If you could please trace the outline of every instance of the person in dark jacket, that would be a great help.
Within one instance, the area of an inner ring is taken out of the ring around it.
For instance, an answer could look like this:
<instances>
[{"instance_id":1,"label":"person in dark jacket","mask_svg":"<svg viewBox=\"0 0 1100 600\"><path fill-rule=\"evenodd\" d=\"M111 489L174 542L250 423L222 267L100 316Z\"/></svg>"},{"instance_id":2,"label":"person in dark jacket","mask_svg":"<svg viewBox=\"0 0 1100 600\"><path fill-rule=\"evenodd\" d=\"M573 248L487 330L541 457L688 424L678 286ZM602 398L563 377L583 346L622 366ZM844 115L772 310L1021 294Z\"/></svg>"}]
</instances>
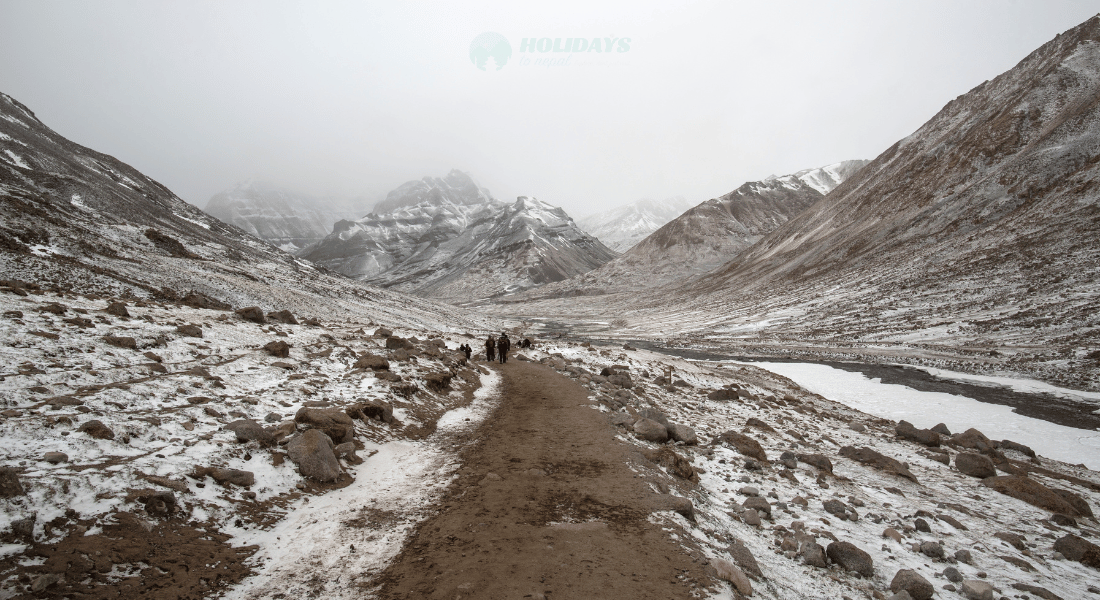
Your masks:
<instances>
[{"instance_id":1,"label":"person in dark jacket","mask_svg":"<svg viewBox=\"0 0 1100 600\"><path fill-rule=\"evenodd\" d=\"M501 365L507 362L507 353L510 348L510 341L506 334L502 334L497 341L497 348Z\"/></svg>"},{"instance_id":2,"label":"person in dark jacket","mask_svg":"<svg viewBox=\"0 0 1100 600\"><path fill-rule=\"evenodd\" d=\"M472 348L467 344L463 344L461 348L465 355L467 360L469 361L471 357L472 353Z\"/></svg>"},{"instance_id":3,"label":"person in dark jacket","mask_svg":"<svg viewBox=\"0 0 1100 600\"><path fill-rule=\"evenodd\" d=\"M487 359L490 363L495 359L496 339L490 334L487 339L485 343L486 353Z\"/></svg>"}]
</instances>

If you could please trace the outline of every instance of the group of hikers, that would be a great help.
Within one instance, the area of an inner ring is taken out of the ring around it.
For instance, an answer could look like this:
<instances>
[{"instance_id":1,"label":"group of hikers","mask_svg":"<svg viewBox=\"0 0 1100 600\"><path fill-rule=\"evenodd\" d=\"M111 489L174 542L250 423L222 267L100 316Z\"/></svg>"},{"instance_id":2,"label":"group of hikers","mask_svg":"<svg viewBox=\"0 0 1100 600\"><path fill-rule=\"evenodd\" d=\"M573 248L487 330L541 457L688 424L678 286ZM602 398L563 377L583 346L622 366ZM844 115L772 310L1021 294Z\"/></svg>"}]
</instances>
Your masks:
<instances>
[{"instance_id":1,"label":"group of hikers","mask_svg":"<svg viewBox=\"0 0 1100 600\"><path fill-rule=\"evenodd\" d=\"M502 364L507 363L507 356L511 346L511 341L506 333L502 333L499 337L494 337L491 333L485 341L486 359L490 362L497 360ZM468 360L470 359L473 351L469 344L464 344L460 346L459 350L463 352ZM524 338L517 343L520 348L530 348L532 343L529 338Z\"/></svg>"}]
</instances>

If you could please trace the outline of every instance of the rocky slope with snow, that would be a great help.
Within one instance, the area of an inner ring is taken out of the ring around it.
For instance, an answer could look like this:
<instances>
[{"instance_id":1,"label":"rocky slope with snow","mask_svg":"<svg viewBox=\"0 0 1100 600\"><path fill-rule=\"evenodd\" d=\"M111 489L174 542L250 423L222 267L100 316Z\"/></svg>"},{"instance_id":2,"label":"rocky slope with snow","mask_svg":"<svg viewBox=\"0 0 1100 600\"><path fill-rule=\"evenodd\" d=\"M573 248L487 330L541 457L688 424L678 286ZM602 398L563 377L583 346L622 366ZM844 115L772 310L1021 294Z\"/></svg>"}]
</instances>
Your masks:
<instances>
[{"instance_id":1,"label":"rocky slope with snow","mask_svg":"<svg viewBox=\"0 0 1100 600\"><path fill-rule=\"evenodd\" d=\"M266 182L248 181L211 197L205 208L205 212L224 222L235 226L288 252L294 253L322 240L331 232L335 223L342 220L356 218L367 211L357 212L348 207L346 202L331 198L317 198L284 189Z\"/></svg>"},{"instance_id":2,"label":"rocky slope with snow","mask_svg":"<svg viewBox=\"0 0 1100 600\"><path fill-rule=\"evenodd\" d=\"M443 179L427 178L405 184L392 192L370 215L358 221L341 221L331 235L304 255L309 260L363 281L409 293L458 301L476 300L558 281L597 267L614 257L614 253L593 237L580 230L564 210L533 198L521 197L511 204L496 200L465 173L453 171Z\"/></svg>"},{"instance_id":3,"label":"rocky slope with snow","mask_svg":"<svg viewBox=\"0 0 1100 600\"><path fill-rule=\"evenodd\" d=\"M114 158L73 143L42 124L29 109L5 94L0 97L0 279L10 282L25 281L47 288L118 297L154 299L224 307L258 306L265 311L288 309L298 314L319 318L356 316L390 324L430 323L439 326L472 326L483 321L442 305L366 286L320 269L218 220L187 203L160 184Z\"/></svg>"},{"instance_id":4,"label":"rocky slope with snow","mask_svg":"<svg viewBox=\"0 0 1100 600\"><path fill-rule=\"evenodd\" d=\"M580 228L594 236L611 249L620 253L625 252L662 226L682 214L694 205L681 196L661 200L643 199L630 204L614 208L578 219L577 223Z\"/></svg>"},{"instance_id":5,"label":"rocky slope with snow","mask_svg":"<svg viewBox=\"0 0 1100 600\"><path fill-rule=\"evenodd\" d=\"M771 176L762 181L748 182L724 196L701 203L662 226L622 255L600 268L556 285L544 287L530 292L527 297L562 295L599 295L626 292L630 293L680 281L705 273L726 263L745 249L819 200L846 177L858 171L867 161L852 160L783 176Z\"/></svg>"},{"instance_id":6,"label":"rocky slope with snow","mask_svg":"<svg viewBox=\"0 0 1100 600\"><path fill-rule=\"evenodd\" d=\"M1100 102L1100 18L1092 18L1037 49L1012 69L956 98L913 134L898 142L807 210L762 239L725 266L688 285L613 298L548 300L501 308L519 316L539 316L558 321L609 323L613 314L623 326L608 334L636 337L676 338L678 343L742 353L821 356L858 361L898 361L987 374L1026 375L1077 389L1100 390L1100 319L1100 186Z\"/></svg>"}]
</instances>

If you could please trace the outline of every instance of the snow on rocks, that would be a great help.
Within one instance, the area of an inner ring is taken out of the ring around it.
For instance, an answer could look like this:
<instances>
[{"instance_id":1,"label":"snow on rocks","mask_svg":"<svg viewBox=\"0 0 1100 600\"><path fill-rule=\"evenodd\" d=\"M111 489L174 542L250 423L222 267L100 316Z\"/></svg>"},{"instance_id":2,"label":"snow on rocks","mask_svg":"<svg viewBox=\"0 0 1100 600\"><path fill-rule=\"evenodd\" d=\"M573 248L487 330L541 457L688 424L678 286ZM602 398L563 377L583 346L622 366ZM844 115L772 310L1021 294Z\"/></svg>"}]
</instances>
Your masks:
<instances>
[{"instance_id":1,"label":"snow on rocks","mask_svg":"<svg viewBox=\"0 0 1100 600\"><path fill-rule=\"evenodd\" d=\"M1100 527L1092 517L1075 516L1100 501L1100 474L1024 452L1002 442L990 441L980 433L981 422L953 437L945 427L922 430L868 415L808 391L786 378L750 365L688 361L645 350L624 352L619 345L564 341L544 341L530 355L590 388L592 406L605 413L624 443L636 444L657 470L650 476L656 489L675 493L692 504L692 521L669 516L669 527L678 527L710 558L715 574L724 563L736 564L752 581L753 598L824 597L931 598L950 591L961 592L965 581L985 582L1002 595L1031 585L1063 598L1082 597L1098 571L1055 550L1055 542L1071 534L1092 545L1100 541ZM693 428L702 442L694 446L675 441L649 441L634 431L635 422L656 418ZM1048 490L1046 509L1009 494L1013 487L996 482L1015 476ZM997 476L983 480L951 466L964 453L990 460ZM691 462L699 484L677 476L658 456L665 448ZM629 374L633 386L628 390L597 374L613 365L609 372ZM1021 547L1008 544L997 533L1018 534ZM719 595L736 593L730 577ZM748 569L738 555L752 556L755 569ZM1069 537L1060 547L1078 548Z\"/></svg>"},{"instance_id":2,"label":"snow on rocks","mask_svg":"<svg viewBox=\"0 0 1100 600\"><path fill-rule=\"evenodd\" d=\"M448 460L438 456L444 417L454 410L479 405L460 426L446 425L453 436L487 414L475 391L491 376L470 367L456 347L472 338L389 324L409 342L402 362L395 362L373 322L295 323L294 315L276 313L256 321L239 318L196 297L179 304L82 296L5 282L0 301L0 437L0 598L46 589L55 594L128 594L187 572L196 596L263 570L260 558L283 542L269 535L317 494L354 490L357 496L339 496L342 510L370 515L370 501L388 496L373 486L410 475L399 496L427 499L446 477ZM353 528L365 537L384 540L391 556L411 522L427 500L412 507L393 502L381 519L366 518ZM301 440L323 437L325 476L304 477L294 459ZM405 453L410 461L423 460L423 444L433 446L433 457L425 465L404 463L395 471L377 458ZM366 352L390 361L390 371L354 368ZM434 390L424 382L429 373L448 374L447 390ZM169 541L159 558L150 563L150 536ZM71 557L94 554L96 544L104 553L97 563ZM275 342L286 350L274 354L264 348ZM362 554L371 555L370 542L360 540Z\"/></svg>"}]
</instances>

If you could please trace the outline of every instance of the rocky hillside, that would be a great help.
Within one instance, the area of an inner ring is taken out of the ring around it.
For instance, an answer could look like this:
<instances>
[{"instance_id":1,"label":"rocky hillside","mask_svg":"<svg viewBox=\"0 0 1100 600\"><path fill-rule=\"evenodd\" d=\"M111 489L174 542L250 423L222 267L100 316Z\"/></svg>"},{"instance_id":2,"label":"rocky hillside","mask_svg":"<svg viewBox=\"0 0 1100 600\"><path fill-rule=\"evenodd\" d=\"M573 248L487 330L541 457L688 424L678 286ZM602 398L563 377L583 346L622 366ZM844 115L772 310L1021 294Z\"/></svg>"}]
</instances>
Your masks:
<instances>
[{"instance_id":1,"label":"rocky hillside","mask_svg":"<svg viewBox=\"0 0 1100 600\"><path fill-rule=\"evenodd\" d=\"M594 295L643 290L701 275L726 263L742 251L819 200L841 181L859 170L867 161L853 160L783 176L772 176L762 181L748 182L724 196L701 203L658 229L621 256L600 268L570 280L532 292L530 296L573 295Z\"/></svg>"},{"instance_id":2,"label":"rocky hillside","mask_svg":"<svg viewBox=\"0 0 1100 600\"><path fill-rule=\"evenodd\" d=\"M283 189L270 183L249 181L215 195L208 202L205 212L228 224L235 225L251 235L269 242L285 251L293 253L323 240L332 230L337 221L354 218L366 212L356 214L342 201L332 198L317 198Z\"/></svg>"},{"instance_id":3,"label":"rocky hillside","mask_svg":"<svg viewBox=\"0 0 1100 600\"><path fill-rule=\"evenodd\" d=\"M678 196L661 201L649 199L643 199L630 204L591 215L577 220L578 227L594 236L611 249L618 252L625 252L652 233L693 206L687 199Z\"/></svg>"},{"instance_id":4,"label":"rocky hillside","mask_svg":"<svg viewBox=\"0 0 1100 600\"><path fill-rule=\"evenodd\" d=\"M1095 17L1048 42L1005 73L954 99L917 131L891 147L820 202L774 232L725 267L684 290L684 300L701 311L724 311L730 323L774 319L782 314L783 324L771 330L802 339L838 339L880 343L941 344L1014 360L1037 360L1071 387L1100 385L1096 363L1100 340L1100 146L1100 17Z\"/></svg>"},{"instance_id":5,"label":"rocky hillside","mask_svg":"<svg viewBox=\"0 0 1100 600\"><path fill-rule=\"evenodd\" d=\"M443 179L427 178L405 184L390 194L370 215L356 222L344 221L337 224L332 234L305 255L309 260L366 282L414 294L458 301L481 299L560 280L594 269L614 257L614 253L593 237L580 230L563 210L538 200L522 196L511 204L496 200L464 173L454 170Z\"/></svg>"},{"instance_id":6,"label":"rocky hillside","mask_svg":"<svg viewBox=\"0 0 1100 600\"><path fill-rule=\"evenodd\" d=\"M48 288L114 297L146 298L210 306L257 306L266 311L286 309L317 318L355 316L390 324L430 323L436 326L467 326L479 321L437 304L371 288L331 274L220 221L179 199L168 189L116 159L66 140L39 121L29 109L5 94L0 96L0 278L11 283L22 281Z\"/></svg>"}]
</instances>

